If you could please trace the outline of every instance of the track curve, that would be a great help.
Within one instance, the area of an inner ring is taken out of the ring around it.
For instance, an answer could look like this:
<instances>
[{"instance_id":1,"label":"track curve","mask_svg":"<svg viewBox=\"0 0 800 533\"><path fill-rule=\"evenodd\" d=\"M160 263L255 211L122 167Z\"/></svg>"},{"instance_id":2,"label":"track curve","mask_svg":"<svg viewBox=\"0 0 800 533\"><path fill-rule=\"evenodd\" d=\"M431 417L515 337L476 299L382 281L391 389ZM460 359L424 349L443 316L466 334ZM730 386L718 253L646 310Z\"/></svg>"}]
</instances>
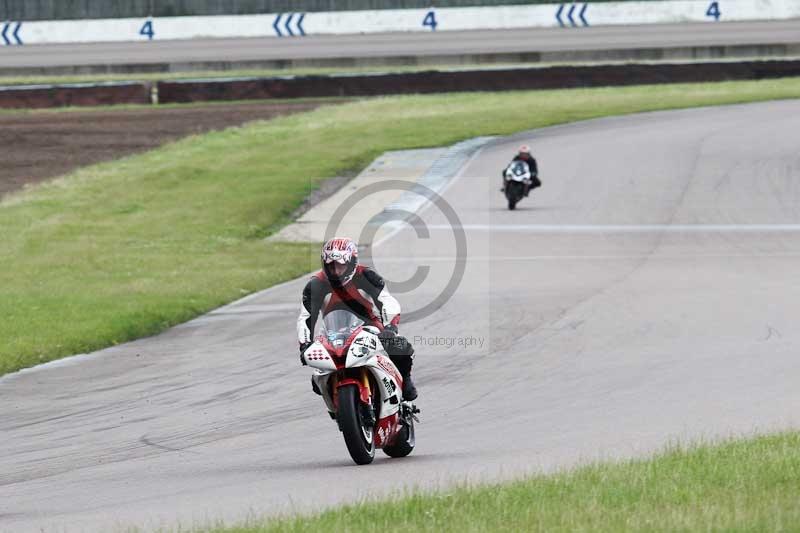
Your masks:
<instances>
[{"instance_id":1,"label":"track curve","mask_svg":"<svg viewBox=\"0 0 800 533\"><path fill-rule=\"evenodd\" d=\"M106 530L115 526L182 526L219 518L233 520L254 513L311 509L399 489L404 484L431 488L462 480L501 479L578 464L589 459L645 455L675 439L698 439L797 427L800 414L800 335L794 322L800 314L800 161L796 133L800 127L800 100L608 118L545 129L501 140L479 153L443 194L464 224L469 249L465 277L454 296L433 315L400 328L416 343L422 419L413 456L398 461L382 457L368 467L352 467L341 437L308 384L308 371L297 363L293 328L302 280L290 282L154 337L114 348L94 356L1 380L0 530ZM407 280L419 263L432 266L427 282L399 298L409 311L424 305L447 283L454 261L452 232L443 215L430 208L422 213L431 235L420 240L407 228L374 249L376 267L391 280ZM498 190L500 168L519 143L530 143L539 159L545 186L509 213Z\"/></svg>"}]
</instances>

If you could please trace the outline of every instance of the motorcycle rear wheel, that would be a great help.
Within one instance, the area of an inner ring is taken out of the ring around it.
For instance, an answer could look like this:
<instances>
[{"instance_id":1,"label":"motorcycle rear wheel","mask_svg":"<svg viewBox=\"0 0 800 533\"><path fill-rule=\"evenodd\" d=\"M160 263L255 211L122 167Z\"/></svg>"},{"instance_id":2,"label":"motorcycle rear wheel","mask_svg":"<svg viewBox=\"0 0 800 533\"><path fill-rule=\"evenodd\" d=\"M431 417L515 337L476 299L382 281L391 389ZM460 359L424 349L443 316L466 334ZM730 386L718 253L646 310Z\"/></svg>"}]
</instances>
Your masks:
<instances>
[{"instance_id":1,"label":"motorcycle rear wheel","mask_svg":"<svg viewBox=\"0 0 800 533\"><path fill-rule=\"evenodd\" d=\"M374 427L365 427L362 415L362 407L358 388L354 386L344 386L338 390L338 412L337 416L347 448L354 462L359 465L369 464L373 461L375 453Z\"/></svg>"}]
</instances>

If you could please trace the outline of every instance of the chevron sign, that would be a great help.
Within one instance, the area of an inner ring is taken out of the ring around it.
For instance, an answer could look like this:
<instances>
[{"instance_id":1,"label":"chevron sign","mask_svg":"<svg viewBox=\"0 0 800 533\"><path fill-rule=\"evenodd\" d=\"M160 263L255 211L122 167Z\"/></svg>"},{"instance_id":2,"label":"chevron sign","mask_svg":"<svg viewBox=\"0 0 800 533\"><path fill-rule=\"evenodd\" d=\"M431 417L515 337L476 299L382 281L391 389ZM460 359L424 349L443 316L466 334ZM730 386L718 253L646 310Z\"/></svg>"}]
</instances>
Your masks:
<instances>
[{"instance_id":1,"label":"chevron sign","mask_svg":"<svg viewBox=\"0 0 800 533\"><path fill-rule=\"evenodd\" d=\"M277 15L272 25L276 35L279 37L290 36L304 36L306 35L302 25L305 18L306 13L294 13L284 14L282 13ZM294 25L294 30L292 29Z\"/></svg>"},{"instance_id":2,"label":"chevron sign","mask_svg":"<svg viewBox=\"0 0 800 533\"><path fill-rule=\"evenodd\" d=\"M7 21L2 24L2 32L0 32L0 36L2 37L2 44L6 46L13 45L22 45L24 44L19 35L19 33L23 23L18 21L17 22Z\"/></svg>"},{"instance_id":3,"label":"chevron sign","mask_svg":"<svg viewBox=\"0 0 800 533\"><path fill-rule=\"evenodd\" d=\"M567 27L568 25L562 17L566 6L569 5L569 8L566 14L566 18L568 21L570 26L575 27L581 25L574 19L576 8L582 4L560 4L555 15L558 22L561 27ZM585 16L588 7L588 3L584 3L577 13L577 17L584 27L588 27L589 24Z\"/></svg>"}]
</instances>

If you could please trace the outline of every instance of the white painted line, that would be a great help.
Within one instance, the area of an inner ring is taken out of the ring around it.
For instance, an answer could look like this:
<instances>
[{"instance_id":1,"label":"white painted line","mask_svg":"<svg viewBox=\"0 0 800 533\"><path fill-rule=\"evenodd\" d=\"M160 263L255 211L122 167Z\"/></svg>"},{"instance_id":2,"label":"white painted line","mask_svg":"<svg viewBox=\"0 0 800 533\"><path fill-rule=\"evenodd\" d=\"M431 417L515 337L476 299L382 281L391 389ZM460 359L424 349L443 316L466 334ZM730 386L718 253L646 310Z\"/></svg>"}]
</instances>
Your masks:
<instances>
[{"instance_id":1,"label":"white painted line","mask_svg":"<svg viewBox=\"0 0 800 533\"><path fill-rule=\"evenodd\" d=\"M467 262L508 262L578 260L637 260L646 258L656 260L691 260L727 258L731 259L740 258L746 259L771 258L800 258L800 251L795 252L759 253L717 253L699 254L691 253L681 254L647 253L627 254L623 253L617 254L568 254L560 255L556 254L544 255L510 256L467 256ZM409 256L403 257L378 257L373 257L373 263L400 263L415 266L436 263L453 263L458 259L454 256L420 257Z\"/></svg>"},{"instance_id":2,"label":"white painted line","mask_svg":"<svg viewBox=\"0 0 800 533\"><path fill-rule=\"evenodd\" d=\"M241 305L241 300L238 305L234 306L228 305L209 312L204 316L210 316L234 314L257 313L281 313L290 312L294 313L298 311L299 307L297 303L284 303L253 305Z\"/></svg>"},{"instance_id":3,"label":"white painted line","mask_svg":"<svg viewBox=\"0 0 800 533\"><path fill-rule=\"evenodd\" d=\"M484 147L497 138L485 136L474 138L452 145L446 153L437 159L429 169L418 181L435 192L438 196L443 196L445 192L455 181L459 180L475 158L481 153ZM420 215L436 203L431 200L409 192L391 206L406 210ZM388 233L375 241L372 245L373 250L378 247L410 225L405 222L398 220L393 220L384 225L391 228ZM461 157L464 153L469 154L466 158ZM403 198L408 199L407 203L402 202ZM449 177L451 170L455 172ZM422 200L418 202L415 196Z\"/></svg>"},{"instance_id":4,"label":"white painted line","mask_svg":"<svg viewBox=\"0 0 800 533\"><path fill-rule=\"evenodd\" d=\"M600 233L754 233L777 232L800 232L800 224L732 224L728 225L710 224L659 224L629 225L569 225L539 224L466 224L461 226L462 230L470 231L511 232L536 233L552 234L557 233ZM445 230L452 231L452 226L444 224L426 225L428 230Z\"/></svg>"},{"instance_id":5,"label":"white painted line","mask_svg":"<svg viewBox=\"0 0 800 533\"><path fill-rule=\"evenodd\" d=\"M6 375L0 376L0 384L6 383L18 377L50 369L75 365L99 357L103 351L109 348L86 354L78 354L39 364L32 367L24 368Z\"/></svg>"}]
</instances>

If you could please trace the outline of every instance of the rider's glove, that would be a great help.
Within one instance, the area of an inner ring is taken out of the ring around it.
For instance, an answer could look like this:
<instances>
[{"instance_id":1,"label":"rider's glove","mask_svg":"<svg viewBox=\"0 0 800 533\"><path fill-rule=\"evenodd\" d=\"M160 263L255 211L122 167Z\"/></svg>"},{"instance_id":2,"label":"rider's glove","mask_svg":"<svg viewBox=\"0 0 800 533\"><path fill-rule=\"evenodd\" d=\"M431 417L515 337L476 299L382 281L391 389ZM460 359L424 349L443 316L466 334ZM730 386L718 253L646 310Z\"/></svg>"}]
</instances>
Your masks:
<instances>
[{"instance_id":1,"label":"rider's glove","mask_svg":"<svg viewBox=\"0 0 800 533\"><path fill-rule=\"evenodd\" d=\"M311 342L300 343L299 349L300 351L300 360L301 364L305 366L307 364L303 356L304 352L314 343Z\"/></svg>"},{"instance_id":2,"label":"rider's glove","mask_svg":"<svg viewBox=\"0 0 800 533\"><path fill-rule=\"evenodd\" d=\"M391 339L397 335L398 330L397 326L393 324L388 324L390 325L385 326L382 332L377 336L382 340L387 339Z\"/></svg>"}]
</instances>

